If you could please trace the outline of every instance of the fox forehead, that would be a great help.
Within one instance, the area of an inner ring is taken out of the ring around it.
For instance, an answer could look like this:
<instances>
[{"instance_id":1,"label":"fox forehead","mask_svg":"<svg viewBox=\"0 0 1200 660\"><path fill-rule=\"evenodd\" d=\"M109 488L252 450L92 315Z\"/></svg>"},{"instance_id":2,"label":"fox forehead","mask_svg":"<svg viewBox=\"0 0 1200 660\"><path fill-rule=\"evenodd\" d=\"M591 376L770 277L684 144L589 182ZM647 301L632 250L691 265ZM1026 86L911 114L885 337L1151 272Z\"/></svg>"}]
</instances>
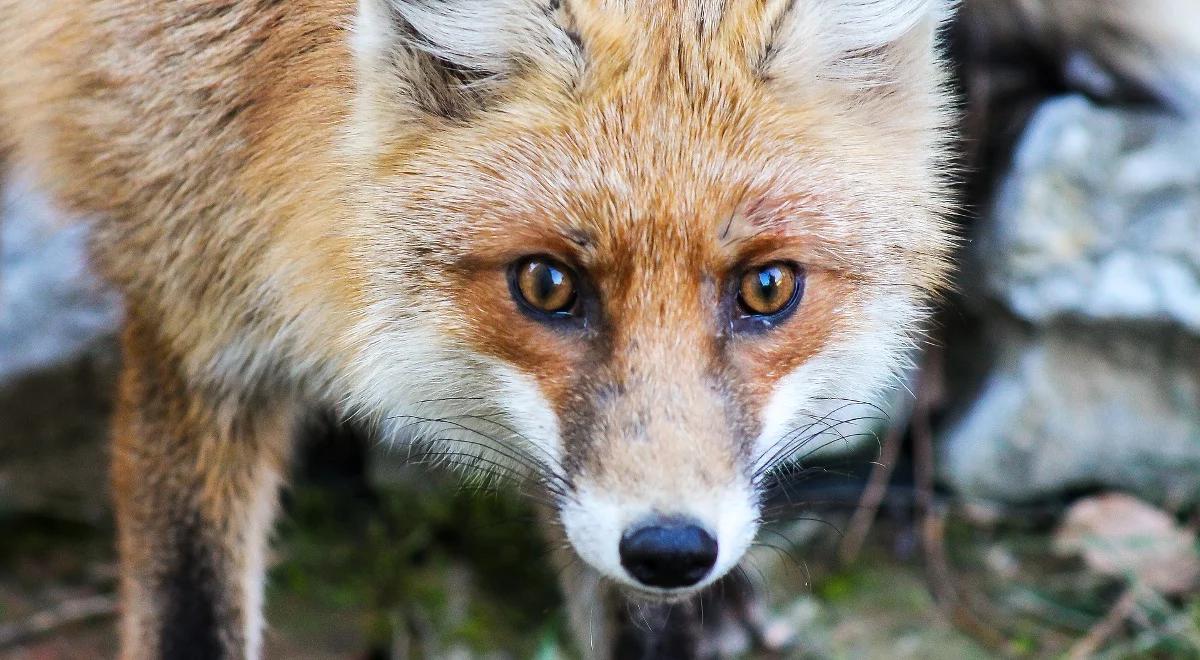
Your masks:
<instances>
[{"instance_id":1,"label":"fox forehead","mask_svg":"<svg viewBox=\"0 0 1200 660\"><path fill-rule=\"evenodd\" d=\"M832 0L820 3L756 1L621 2L570 0L565 2L448 0L438 3L362 0L363 10L381 3L400 15L371 19L411 33L391 37L458 70L478 73L460 87L484 102L463 116L405 115L413 100L394 93L396 80L428 65L374 61L360 49L360 72L369 91L376 69L404 69L383 79L388 91L364 95L358 128L374 137L370 162L381 187L375 206L436 253L503 243L495 238L545 239L555 233L566 243L588 244L596 255L620 255L619 245L668 247L711 232L712 227L733 217L732 235L754 234L741 225L774 225L775 234L807 234L826 246L805 257L864 276L936 287L944 271L945 234L939 219L946 195L939 170L942 98L931 52L923 59L902 52L890 60L871 53L928 17L935 0ZM918 242L925 257L904 263ZM392 121L372 122L373 113L393 116ZM928 34L914 48L931 51ZM372 30L358 26L360 41ZM848 29L848 18L865 25Z\"/></svg>"},{"instance_id":2,"label":"fox forehead","mask_svg":"<svg viewBox=\"0 0 1200 660\"><path fill-rule=\"evenodd\" d=\"M509 76L485 106L463 117L422 116L418 121L393 122L371 161L374 175L393 193L378 201L381 209L437 242L447 237L438 228L454 233L458 245L466 228L486 242L496 235L559 233L567 241L616 251L616 243L664 245L666 231L683 239L733 218L732 235L739 236L739 225L771 225L794 234L805 232L839 248L809 257L838 262L837 267L881 275L896 265L896 255L918 234L938 243L944 188L931 154L940 153L940 116L935 108L940 98L913 90L883 90L890 107L870 112L868 100L818 77L809 86L827 91L810 98L779 83L762 62L772 48L769 3L732 2L722 15L710 3L628 3L648 16L631 17L617 10L623 3L576 2L561 4L583 59L566 80L531 61ZM918 269L928 287L940 278L936 248ZM701 27L721 23L723 30Z\"/></svg>"},{"instance_id":3,"label":"fox forehead","mask_svg":"<svg viewBox=\"0 0 1200 660\"><path fill-rule=\"evenodd\" d=\"M773 108L727 116L723 108L663 108L647 100L648 110L626 109L617 102L567 115L505 116L497 123L483 121L435 136L418 152L407 151L381 166L385 194L377 201L380 212L408 229L415 243L460 258L511 260L536 245L602 271L649 257L720 269L747 255L787 245L792 259L866 279L931 286L940 276L939 248L944 239L938 218L924 206L938 203L938 193L910 172L902 154L887 158L883 139L855 154L853 145L865 139L860 131L846 137L830 136L837 123L795 113L787 117L773 116Z\"/></svg>"}]
</instances>

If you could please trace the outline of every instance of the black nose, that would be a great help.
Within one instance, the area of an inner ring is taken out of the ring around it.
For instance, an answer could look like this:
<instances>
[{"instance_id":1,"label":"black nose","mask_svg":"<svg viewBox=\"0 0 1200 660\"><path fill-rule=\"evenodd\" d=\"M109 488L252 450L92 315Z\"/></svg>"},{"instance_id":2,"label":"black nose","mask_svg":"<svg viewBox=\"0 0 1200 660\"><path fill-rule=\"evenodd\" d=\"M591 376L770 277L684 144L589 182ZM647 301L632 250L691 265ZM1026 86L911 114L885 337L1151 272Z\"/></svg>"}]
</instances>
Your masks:
<instances>
[{"instance_id":1,"label":"black nose","mask_svg":"<svg viewBox=\"0 0 1200 660\"><path fill-rule=\"evenodd\" d=\"M718 553L717 541L708 533L698 526L684 522L660 522L639 528L625 534L619 545L621 564L638 582L648 586L663 588L675 588L691 586L699 582L709 573L716 561Z\"/></svg>"}]
</instances>

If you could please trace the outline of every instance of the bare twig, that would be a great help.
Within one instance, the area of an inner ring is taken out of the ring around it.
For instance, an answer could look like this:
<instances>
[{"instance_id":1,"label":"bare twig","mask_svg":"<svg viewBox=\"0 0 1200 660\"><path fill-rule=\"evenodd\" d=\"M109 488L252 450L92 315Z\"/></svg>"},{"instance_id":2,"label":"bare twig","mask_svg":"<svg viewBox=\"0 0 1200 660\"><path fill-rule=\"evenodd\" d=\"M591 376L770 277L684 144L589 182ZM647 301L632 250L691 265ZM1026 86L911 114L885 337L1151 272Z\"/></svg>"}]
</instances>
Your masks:
<instances>
[{"instance_id":1,"label":"bare twig","mask_svg":"<svg viewBox=\"0 0 1200 660\"><path fill-rule=\"evenodd\" d=\"M1125 622L1133 613L1137 606L1137 585L1131 585L1122 595L1106 615L1089 630L1087 634L1072 646L1068 652L1067 657L1071 660L1082 660L1092 657L1103 647L1106 642L1118 633Z\"/></svg>"},{"instance_id":2,"label":"bare twig","mask_svg":"<svg viewBox=\"0 0 1200 660\"><path fill-rule=\"evenodd\" d=\"M922 519L922 536L925 549L928 574L936 602L953 625L994 650L1007 653L1010 646L1004 634L986 623L976 614L960 595L955 585L956 581L945 548L945 514L941 507L934 507Z\"/></svg>"},{"instance_id":3,"label":"bare twig","mask_svg":"<svg viewBox=\"0 0 1200 660\"><path fill-rule=\"evenodd\" d=\"M0 648L11 647L52 632L59 628L113 615L117 609L117 603L114 597L106 595L95 595L63 601L46 610L37 613L21 621L0 624Z\"/></svg>"},{"instance_id":4,"label":"bare twig","mask_svg":"<svg viewBox=\"0 0 1200 660\"><path fill-rule=\"evenodd\" d=\"M1009 647L1006 637L999 631L985 623L960 596L945 548L945 511L934 502L935 464L932 429L930 417L933 410L940 405L944 395L943 391L941 353L935 348L928 351L919 381L916 400L914 404L911 429L914 454L914 475L917 505L920 513L923 544L928 574L935 599L949 620L956 626L997 651L1006 652Z\"/></svg>"},{"instance_id":5,"label":"bare twig","mask_svg":"<svg viewBox=\"0 0 1200 660\"><path fill-rule=\"evenodd\" d=\"M857 558L876 518L880 506L885 496L902 447L905 432L908 428L913 406L910 397L904 396L899 399L900 403L895 409L902 412L895 417L882 442L882 449L878 461L873 467L857 507L848 525L847 531L842 539L839 550L839 557L844 564L853 563Z\"/></svg>"}]
</instances>

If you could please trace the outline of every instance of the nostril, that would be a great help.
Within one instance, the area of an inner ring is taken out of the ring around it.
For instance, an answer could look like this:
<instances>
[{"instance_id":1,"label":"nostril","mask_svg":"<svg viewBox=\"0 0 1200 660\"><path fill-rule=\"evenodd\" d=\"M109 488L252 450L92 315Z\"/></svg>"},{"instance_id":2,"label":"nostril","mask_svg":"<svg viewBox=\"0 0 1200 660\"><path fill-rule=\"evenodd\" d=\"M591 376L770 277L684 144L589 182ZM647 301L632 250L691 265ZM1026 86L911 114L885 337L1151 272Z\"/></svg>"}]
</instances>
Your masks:
<instances>
[{"instance_id":1,"label":"nostril","mask_svg":"<svg viewBox=\"0 0 1200 660\"><path fill-rule=\"evenodd\" d=\"M698 526L684 522L662 522L638 528L625 534L619 545L621 564L636 580L644 585L661 588L677 588L695 585L707 575L715 564L718 553L718 542L707 532Z\"/></svg>"}]
</instances>

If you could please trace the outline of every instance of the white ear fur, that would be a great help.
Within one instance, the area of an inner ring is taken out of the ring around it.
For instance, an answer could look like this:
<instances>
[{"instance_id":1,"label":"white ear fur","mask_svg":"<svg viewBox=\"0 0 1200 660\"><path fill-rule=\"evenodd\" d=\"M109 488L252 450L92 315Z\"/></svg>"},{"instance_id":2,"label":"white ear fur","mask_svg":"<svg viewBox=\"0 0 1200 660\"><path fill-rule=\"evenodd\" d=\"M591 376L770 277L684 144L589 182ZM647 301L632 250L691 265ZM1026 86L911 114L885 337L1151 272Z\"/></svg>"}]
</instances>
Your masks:
<instances>
[{"instance_id":1,"label":"white ear fur","mask_svg":"<svg viewBox=\"0 0 1200 660\"><path fill-rule=\"evenodd\" d=\"M899 67L913 64L914 58L922 57L933 62L933 38L937 27L949 16L952 3L945 0L800 0L793 3L775 35L773 46L775 53L770 68L770 74L786 79L792 77L838 81L862 88L869 88L896 82Z\"/></svg>"},{"instance_id":2,"label":"white ear fur","mask_svg":"<svg viewBox=\"0 0 1200 660\"><path fill-rule=\"evenodd\" d=\"M826 15L832 19L832 36L836 37L832 45L843 53L864 52L886 47L931 19L941 20L945 4L939 0L821 0L809 4L821 7Z\"/></svg>"},{"instance_id":3,"label":"white ear fur","mask_svg":"<svg viewBox=\"0 0 1200 660\"><path fill-rule=\"evenodd\" d=\"M386 0L358 0L355 18L351 32L350 42L352 50L360 61L375 61L381 58L397 40L398 34L388 10Z\"/></svg>"},{"instance_id":4,"label":"white ear fur","mask_svg":"<svg viewBox=\"0 0 1200 660\"><path fill-rule=\"evenodd\" d=\"M524 62L567 70L576 66L579 56L578 50L568 33L556 20L556 13L550 0L360 0L354 31L353 45L360 58L372 58L400 48L423 53L455 67L483 74L505 75Z\"/></svg>"}]
</instances>

